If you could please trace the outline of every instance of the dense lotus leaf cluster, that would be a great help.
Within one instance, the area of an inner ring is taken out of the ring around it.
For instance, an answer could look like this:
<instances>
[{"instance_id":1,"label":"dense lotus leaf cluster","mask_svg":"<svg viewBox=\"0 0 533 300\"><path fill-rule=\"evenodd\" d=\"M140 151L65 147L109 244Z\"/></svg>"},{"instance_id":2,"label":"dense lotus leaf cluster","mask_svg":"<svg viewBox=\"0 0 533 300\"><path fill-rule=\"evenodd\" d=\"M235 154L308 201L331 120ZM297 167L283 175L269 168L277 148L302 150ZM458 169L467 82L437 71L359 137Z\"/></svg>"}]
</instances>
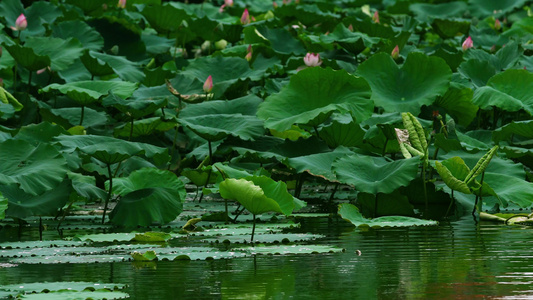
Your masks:
<instances>
[{"instance_id":1,"label":"dense lotus leaf cluster","mask_svg":"<svg viewBox=\"0 0 533 300\"><path fill-rule=\"evenodd\" d=\"M359 0L311 1L218 1L187 4L175 1L76 1L36 1L25 7L20 0L3 0L0 4L0 122L0 218L60 217L81 204L103 203L103 222L129 227L170 223L181 214L186 196L184 180L204 187L202 195L212 193L241 204L254 215L270 211L289 215L304 206L304 182L333 185L330 200L338 190L346 195L366 217L397 214L413 216L430 206L450 203L472 208L527 207L532 206L533 186L529 181L531 167L531 127L533 74L531 18L527 0L445 1L422 3L415 1L375 1L370 4ZM469 177L459 172L473 169Z\"/></svg>"}]
</instances>

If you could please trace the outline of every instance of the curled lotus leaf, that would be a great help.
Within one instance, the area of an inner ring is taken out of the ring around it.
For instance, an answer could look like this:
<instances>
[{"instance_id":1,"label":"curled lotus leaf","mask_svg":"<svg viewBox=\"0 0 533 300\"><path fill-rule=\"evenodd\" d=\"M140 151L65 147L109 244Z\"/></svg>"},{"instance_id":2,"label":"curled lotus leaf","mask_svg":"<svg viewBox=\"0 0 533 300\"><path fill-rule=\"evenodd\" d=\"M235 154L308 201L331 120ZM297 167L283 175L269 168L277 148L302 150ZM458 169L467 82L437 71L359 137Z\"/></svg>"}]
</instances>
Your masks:
<instances>
[{"instance_id":1,"label":"curled lotus leaf","mask_svg":"<svg viewBox=\"0 0 533 300\"><path fill-rule=\"evenodd\" d=\"M371 219L367 219L362 216L357 207L351 204L347 203L339 204L338 214L344 219L350 222L356 226L383 227L397 227L420 226L425 226L436 225L439 223L437 221L429 220L424 220L411 217L401 216L388 216Z\"/></svg>"}]
</instances>

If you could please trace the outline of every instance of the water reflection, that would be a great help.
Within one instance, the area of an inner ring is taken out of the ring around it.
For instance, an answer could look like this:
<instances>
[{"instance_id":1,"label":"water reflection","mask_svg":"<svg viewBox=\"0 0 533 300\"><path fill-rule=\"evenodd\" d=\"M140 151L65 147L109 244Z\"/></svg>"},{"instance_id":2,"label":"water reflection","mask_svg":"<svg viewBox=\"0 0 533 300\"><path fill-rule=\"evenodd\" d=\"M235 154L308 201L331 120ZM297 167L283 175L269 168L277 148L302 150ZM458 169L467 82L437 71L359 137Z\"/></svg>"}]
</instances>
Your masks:
<instances>
[{"instance_id":1,"label":"water reflection","mask_svg":"<svg viewBox=\"0 0 533 300\"><path fill-rule=\"evenodd\" d=\"M324 218L318 221L304 220L299 231L326 234L327 238L319 243L331 244L345 248L347 252L321 255L260 256L229 260L140 263L37 265L21 265L11 268L0 268L0 284L5 284L44 281L92 281L124 283L129 285L127 292L135 299L340 299L461 299L484 298L522 299L533 297L533 292L530 287L533 282L533 260L531 234L531 228L505 226L492 224L475 224L470 217L451 223L444 223L437 227L407 228L355 229L342 221Z\"/></svg>"}]
</instances>

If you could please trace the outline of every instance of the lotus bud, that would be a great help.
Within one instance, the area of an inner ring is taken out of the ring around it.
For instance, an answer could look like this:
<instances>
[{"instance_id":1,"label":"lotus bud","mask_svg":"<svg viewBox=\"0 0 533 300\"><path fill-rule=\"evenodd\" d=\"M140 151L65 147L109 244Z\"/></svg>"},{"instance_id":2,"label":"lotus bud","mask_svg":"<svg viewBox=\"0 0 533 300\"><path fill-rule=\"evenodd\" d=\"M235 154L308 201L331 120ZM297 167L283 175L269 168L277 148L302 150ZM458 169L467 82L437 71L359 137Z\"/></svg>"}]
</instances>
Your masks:
<instances>
[{"instance_id":1,"label":"lotus bud","mask_svg":"<svg viewBox=\"0 0 533 300\"><path fill-rule=\"evenodd\" d=\"M283 0L283 5L290 4L291 2L291 0Z\"/></svg>"},{"instance_id":2,"label":"lotus bud","mask_svg":"<svg viewBox=\"0 0 533 300\"><path fill-rule=\"evenodd\" d=\"M250 22L250 16L247 8L246 7L242 15L240 20L241 22L241 24L245 25L250 24L251 20Z\"/></svg>"},{"instance_id":3,"label":"lotus bud","mask_svg":"<svg viewBox=\"0 0 533 300\"><path fill-rule=\"evenodd\" d=\"M245 57L245 58L247 61L251 61L252 57L252 45L249 45L247 49L247 53Z\"/></svg>"},{"instance_id":4,"label":"lotus bud","mask_svg":"<svg viewBox=\"0 0 533 300\"><path fill-rule=\"evenodd\" d=\"M114 45L110 50L110 52L114 55L118 55L119 51L119 47L118 45Z\"/></svg>"},{"instance_id":5,"label":"lotus bud","mask_svg":"<svg viewBox=\"0 0 533 300\"><path fill-rule=\"evenodd\" d=\"M473 42L470 36L463 42L462 47L463 51L467 51L466 50L473 47Z\"/></svg>"},{"instance_id":6,"label":"lotus bud","mask_svg":"<svg viewBox=\"0 0 533 300\"><path fill-rule=\"evenodd\" d=\"M226 48L228 43L226 40L222 39L216 42L215 43L215 48L218 50L222 50Z\"/></svg>"},{"instance_id":7,"label":"lotus bud","mask_svg":"<svg viewBox=\"0 0 533 300\"><path fill-rule=\"evenodd\" d=\"M305 57L304 58L304 63L309 67L320 66L322 62L320 59L320 55L318 54L311 53L307 53Z\"/></svg>"},{"instance_id":8,"label":"lotus bud","mask_svg":"<svg viewBox=\"0 0 533 300\"><path fill-rule=\"evenodd\" d=\"M272 5L273 3L273 7L274 9L278 7L278 5L276 1L273 1Z\"/></svg>"},{"instance_id":9,"label":"lotus bud","mask_svg":"<svg viewBox=\"0 0 533 300\"><path fill-rule=\"evenodd\" d=\"M494 28L497 30L500 30L502 26L501 25L501 21L500 23L499 19L496 19L494 24Z\"/></svg>"},{"instance_id":10,"label":"lotus bud","mask_svg":"<svg viewBox=\"0 0 533 300\"><path fill-rule=\"evenodd\" d=\"M353 25L351 24L349 24L348 29L349 30L353 32L354 30Z\"/></svg>"},{"instance_id":11,"label":"lotus bud","mask_svg":"<svg viewBox=\"0 0 533 300\"><path fill-rule=\"evenodd\" d=\"M225 0L224 3L226 6L232 7L234 3L233 4L233 0Z\"/></svg>"},{"instance_id":12,"label":"lotus bud","mask_svg":"<svg viewBox=\"0 0 533 300\"><path fill-rule=\"evenodd\" d=\"M4 78L0 78L0 87L3 87L4 86L3 79Z\"/></svg>"},{"instance_id":13,"label":"lotus bud","mask_svg":"<svg viewBox=\"0 0 533 300\"><path fill-rule=\"evenodd\" d=\"M392 49L391 55L394 60L398 59L399 57L399 48L397 44L393 50Z\"/></svg>"},{"instance_id":14,"label":"lotus bud","mask_svg":"<svg viewBox=\"0 0 533 300\"><path fill-rule=\"evenodd\" d=\"M117 6L118 7L123 9L126 8L126 0L119 0Z\"/></svg>"},{"instance_id":15,"label":"lotus bud","mask_svg":"<svg viewBox=\"0 0 533 300\"><path fill-rule=\"evenodd\" d=\"M25 16L23 15L25 14L20 14L18 18L16 19L15 23L15 27L11 26L11 29L15 31L21 31L27 28L27 21Z\"/></svg>"},{"instance_id":16,"label":"lotus bud","mask_svg":"<svg viewBox=\"0 0 533 300\"><path fill-rule=\"evenodd\" d=\"M225 12L224 11L224 7L225 9L226 4L222 4L221 7L220 7L218 12L221 13Z\"/></svg>"},{"instance_id":17,"label":"lotus bud","mask_svg":"<svg viewBox=\"0 0 533 300\"><path fill-rule=\"evenodd\" d=\"M212 91L213 85L213 80L211 75L209 75L203 86L203 89L205 93L210 93Z\"/></svg>"},{"instance_id":18,"label":"lotus bud","mask_svg":"<svg viewBox=\"0 0 533 300\"><path fill-rule=\"evenodd\" d=\"M374 15L373 13L372 21L376 23L380 23L379 16L379 12L377 11L375 11Z\"/></svg>"}]
</instances>

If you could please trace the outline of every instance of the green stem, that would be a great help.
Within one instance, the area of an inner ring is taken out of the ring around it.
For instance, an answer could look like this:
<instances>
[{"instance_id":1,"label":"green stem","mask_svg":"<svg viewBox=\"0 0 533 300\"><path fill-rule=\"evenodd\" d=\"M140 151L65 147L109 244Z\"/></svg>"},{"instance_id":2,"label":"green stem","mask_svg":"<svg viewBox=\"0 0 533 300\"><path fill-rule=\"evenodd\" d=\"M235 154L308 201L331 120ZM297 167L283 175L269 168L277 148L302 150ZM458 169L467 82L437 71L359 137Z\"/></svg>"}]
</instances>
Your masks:
<instances>
[{"instance_id":1,"label":"green stem","mask_svg":"<svg viewBox=\"0 0 533 300\"><path fill-rule=\"evenodd\" d=\"M452 190L451 193L451 199L450 204L448 208L444 218L448 218L447 217L452 207L455 200L454 199L454 190Z\"/></svg>"},{"instance_id":2,"label":"green stem","mask_svg":"<svg viewBox=\"0 0 533 300\"><path fill-rule=\"evenodd\" d=\"M105 202L104 210L102 218L102 224L104 224L105 220L106 213L107 211L107 207L112 194L113 185L112 184L112 174L110 166L110 164L107 164L107 165L109 180L110 181L108 195Z\"/></svg>"},{"instance_id":3,"label":"green stem","mask_svg":"<svg viewBox=\"0 0 533 300\"><path fill-rule=\"evenodd\" d=\"M425 204L425 210L427 214L428 208L428 202L426 180L426 163L424 160L423 164L422 173L423 184L423 188ZM427 155L427 150L426 152L426 157Z\"/></svg>"},{"instance_id":4,"label":"green stem","mask_svg":"<svg viewBox=\"0 0 533 300\"><path fill-rule=\"evenodd\" d=\"M135 118L131 117L130 126L130 130L129 139L127 140L131 140L133 133L134 123L134 119Z\"/></svg>"},{"instance_id":5,"label":"green stem","mask_svg":"<svg viewBox=\"0 0 533 300\"><path fill-rule=\"evenodd\" d=\"M387 137L386 140L382 150L382 156L385 156L386 152L387 145L389 140Z\"/></svg>"},{"instance_id":6,"label":"green stem","mask_svg":"<svg viewBox=\"0 0 533 300\"><path fill-rule=\"evenodd\" d=\"M379 194L378 192L375 196L375 201L374 212L373 216L375 219L378 215L377 213L378 207L378 194Z\"/></svg>"},{"instance_id":7,"label":"green stem","mask_svg":"<svg viewBox=\"0 0 533 300\"><path fill-rule=\"evenodd\" d=\"M483 171L480 183L481 186L480 187L478 194L475 199L475 204L472 213L472 214L475 219L475 214L476 210L479 212L483 211L482 210L482 186L483 184L485 171L484 173ZM479 206L478 208L478 204L479 202Z\"/></svg>"},{"instance_id":8,"label":"green stem","mask_svg":"<svg viewBox=\"0 0 533 300\"><path fill-rule=\"evenodd\" d=\"M251 239L251 243L253 243L254 236L256 224L256 216L257 215L253 214L253 225Z\"/></svg>"},{"instance_id":9,"label":"green stem","mask_svg":"<svg viewBox=\"0 0 533 300\"><path fill-rule=\"evenodd\" d=\"M81 113L79 126L80 125L81 127L84 119L84 106L81 107Z\"/></svg>"},{"instance_id":10,"label":"green stem","mask_svg":"<svg viewBox=\"0 0 533 300\"><path fill-rule=\"evenodd\" d=\"M30 70L29 74L28 85L28 94L30 93L31 83L32 77L32 73Z\"/></svg>"}]
</instances>

